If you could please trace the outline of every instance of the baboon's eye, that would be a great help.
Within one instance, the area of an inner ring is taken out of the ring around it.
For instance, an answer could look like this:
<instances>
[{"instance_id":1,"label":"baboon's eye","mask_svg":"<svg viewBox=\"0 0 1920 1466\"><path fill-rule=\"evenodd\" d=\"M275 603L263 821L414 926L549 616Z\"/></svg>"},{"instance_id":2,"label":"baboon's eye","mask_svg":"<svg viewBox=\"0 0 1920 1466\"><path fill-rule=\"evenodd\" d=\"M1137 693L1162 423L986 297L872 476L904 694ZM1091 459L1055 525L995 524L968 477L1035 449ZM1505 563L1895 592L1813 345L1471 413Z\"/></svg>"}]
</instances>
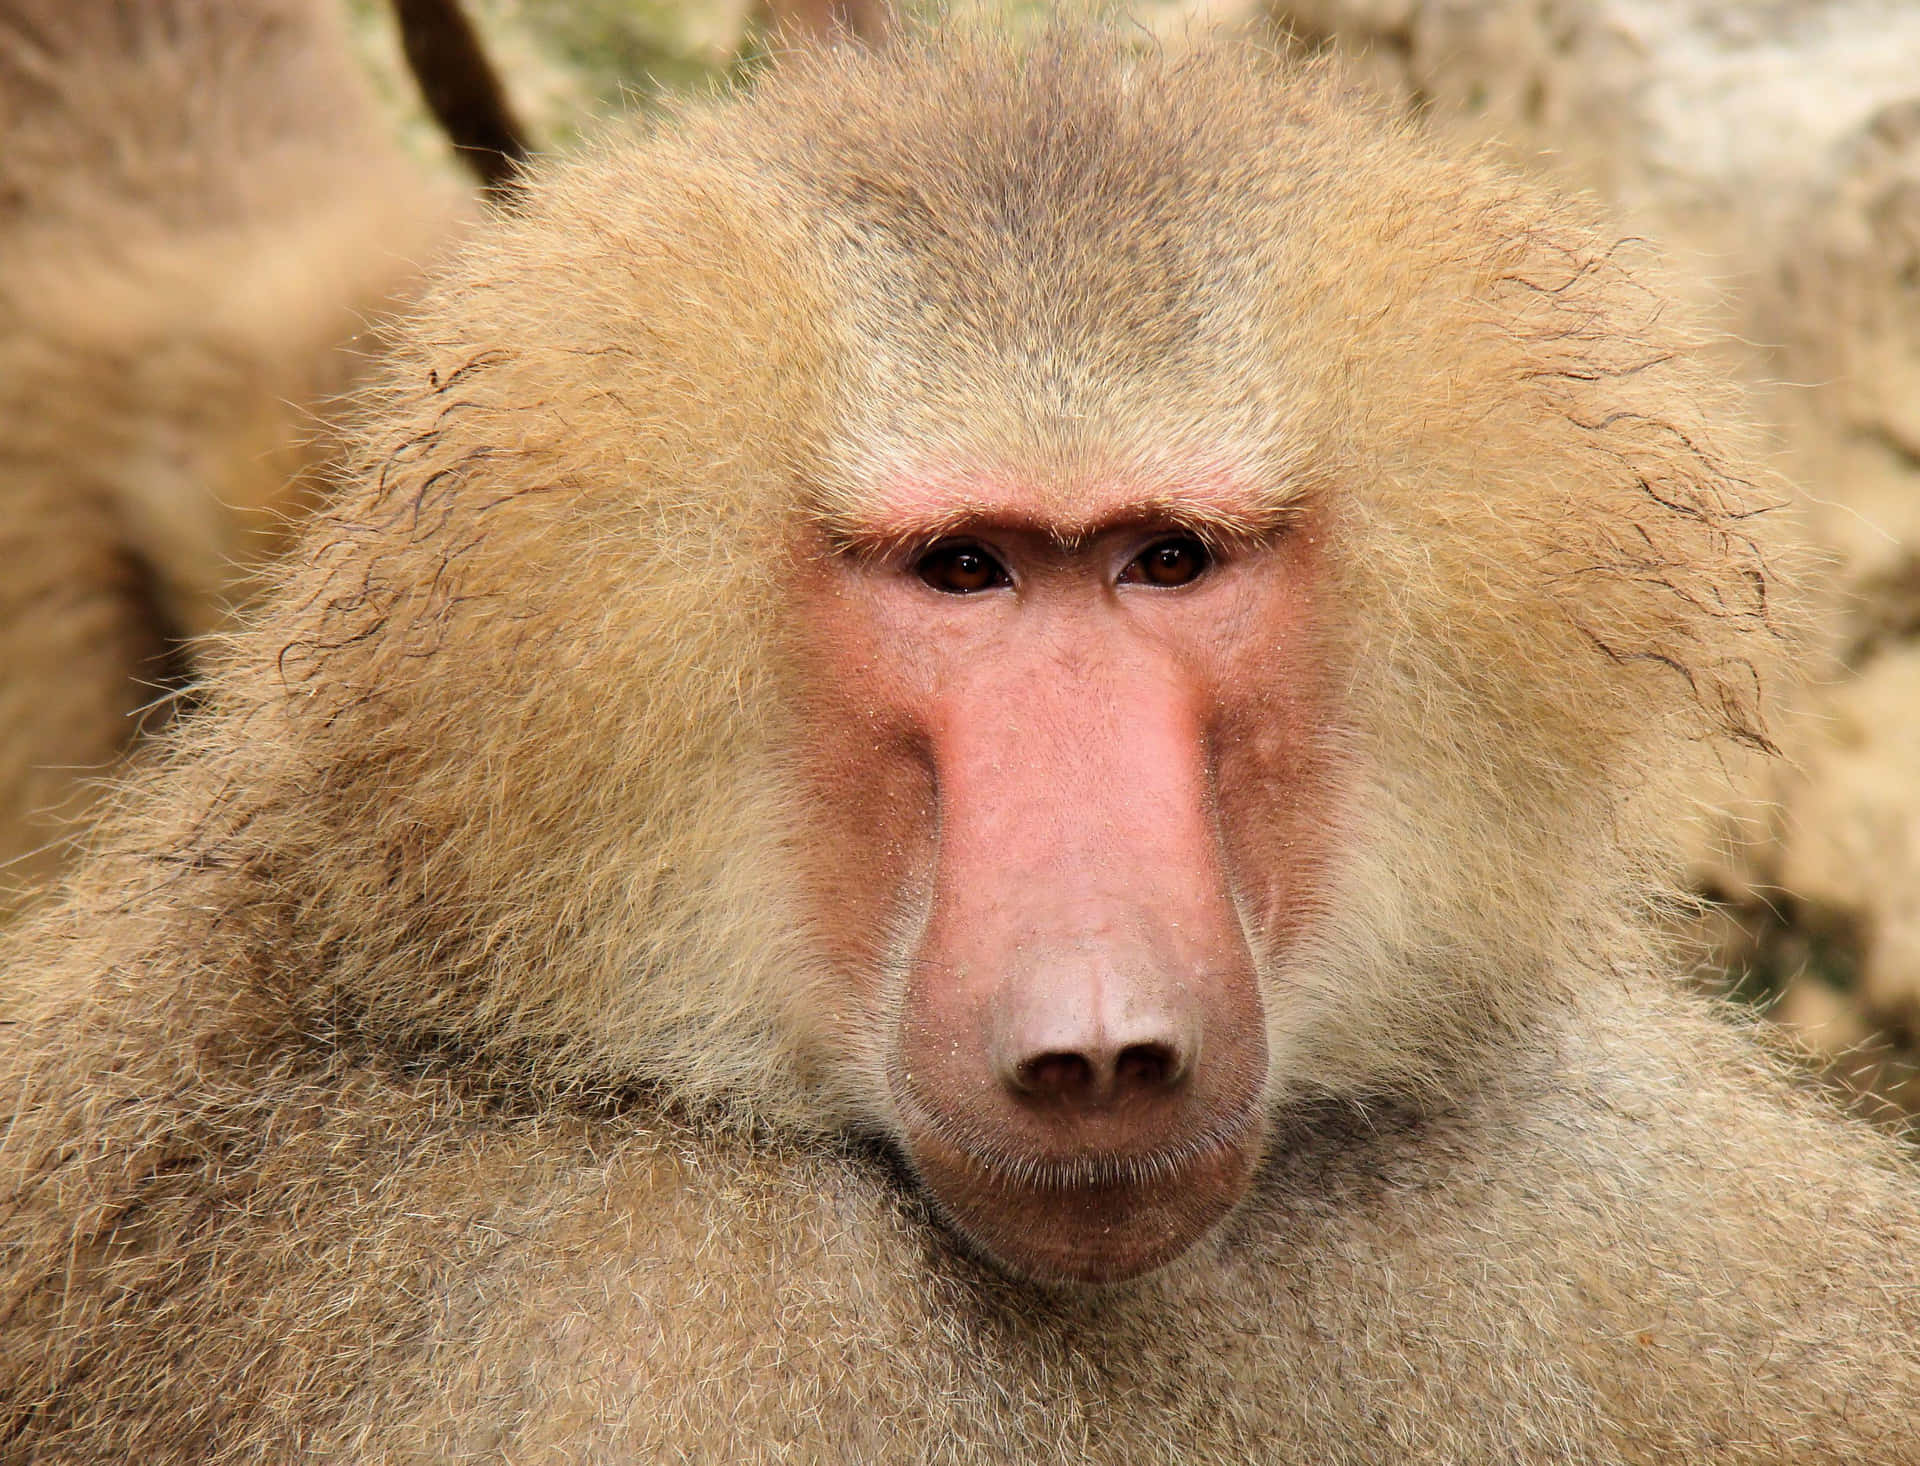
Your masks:
<instances>
[{"instance_id":1,"label":"baboon's eye","mask_svg":"<svg viewBox=\"0 0 1920 1466\"><path fill-rule=\"evenodd\" d=\"M1127 565L1120 578L1121 582L1169 588L1187 585L1201 576L1212 565L1212 557L1206 546L1193 536L1174 536L1154 543Z\"/></svg>"},{"instance_id":2,"label":"baboon's eye","mask_svg":"<svg viewBox=\"0 0 1920 1466\"><path fill-rule=\"evenodd\" d=\"M977 544L961 541L937 543L916 561L914 572L930 587L947 594L964 595L1006 586L1011 583L1008 573L996 558Z\"/></svg>"}]
</instances>

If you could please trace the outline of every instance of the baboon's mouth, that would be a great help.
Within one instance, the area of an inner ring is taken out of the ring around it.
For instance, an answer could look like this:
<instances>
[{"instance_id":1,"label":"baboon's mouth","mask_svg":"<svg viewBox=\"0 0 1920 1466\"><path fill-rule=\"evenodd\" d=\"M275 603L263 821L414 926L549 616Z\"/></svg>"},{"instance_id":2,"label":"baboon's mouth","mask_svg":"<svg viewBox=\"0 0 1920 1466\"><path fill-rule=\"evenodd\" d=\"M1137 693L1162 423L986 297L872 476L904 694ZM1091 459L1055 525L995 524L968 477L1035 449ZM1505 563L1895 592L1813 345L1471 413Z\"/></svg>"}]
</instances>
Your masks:
<instances>
[{"instance_id":1,"label":"baboon's mouth","mask_svg":"<svg viewBox=\"0 0 1920 1466\"><path fill-rule=\"evenodd\" d=\"M1228 1132L1143 1152L1098 1151L1058 1155L1023 1153L956 1142L944 1126L909 1127L905 1147L914 1168L950 1225L968 1242L1009 1273L1044 1283L1112 1284L1143 1276L1177 1259L1228 1214L1245 1195L1262 1152L1262 1128L1252 1112Z\"/></svg>"}]
</instances>

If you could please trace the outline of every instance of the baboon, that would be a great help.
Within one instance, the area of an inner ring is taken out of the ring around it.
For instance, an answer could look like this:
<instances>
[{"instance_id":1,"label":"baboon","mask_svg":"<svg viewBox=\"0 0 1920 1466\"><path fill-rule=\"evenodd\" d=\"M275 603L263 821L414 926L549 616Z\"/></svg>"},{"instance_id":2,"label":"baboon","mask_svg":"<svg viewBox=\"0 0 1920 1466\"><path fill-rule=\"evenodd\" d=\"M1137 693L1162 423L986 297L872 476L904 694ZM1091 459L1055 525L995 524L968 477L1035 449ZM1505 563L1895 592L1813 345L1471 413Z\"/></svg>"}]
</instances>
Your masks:
<instances>
[{"instance_id":1,"label":"baboon","mask_svg":"<svg viewBox=\"0 0 1920 1466\"><path fill-rule=\"evenodd\" d=\"M450 222L457 193L403 157L390 139L324 0L87 0L0 0L0 440L0 832L0 887L15 888L56 859L63 829L150 704L183 675L183 640L219 627L225 605L281 537L283 518L308 498L323 438L314 412L349 383L373 314L406 284Z\"/></svg>"},{"instance_id":2,"label":"baboon","mask_svg":"<svg viewBox=\"0 0 1920 1466\"><path fill-rule=\"evenodd\" d=\"M1920 1459L1920 1178L1892 1139L1834 1113L1719 1010L1674 991L1656 936L1675 801L1726 741L1764 746L1767 691L1793 647L1769 484L1656 293L1575 207L1417 137L1321 71L1221 40L1162 56L1095 24L1061 22L1017 42L963 26L790 59L749 98L693 105L656 131L544 165L403 328L349 477L209 675L204 707L124 792L64 895L7 933L0 1142L0 1374L7 1461L1895 1463Z\"/></svg>"}]
</instances>

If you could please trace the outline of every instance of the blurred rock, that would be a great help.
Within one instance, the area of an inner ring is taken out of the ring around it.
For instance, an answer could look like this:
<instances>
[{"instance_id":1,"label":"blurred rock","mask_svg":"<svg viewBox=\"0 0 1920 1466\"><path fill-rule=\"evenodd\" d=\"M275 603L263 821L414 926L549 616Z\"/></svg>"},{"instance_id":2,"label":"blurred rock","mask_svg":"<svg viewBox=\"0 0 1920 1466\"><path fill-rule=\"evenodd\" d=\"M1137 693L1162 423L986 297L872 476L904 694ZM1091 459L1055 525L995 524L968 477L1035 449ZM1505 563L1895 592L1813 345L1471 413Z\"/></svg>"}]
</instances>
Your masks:
<instances>
[{"instance_id":1,"label":"blurred rock","mask_svg":"<svg viewBox=\"0 0 1920 1466\"><path fill-rule=\"evenodd\" d=\"M1920 1017L1920 815L1916 815L1916 784L1920 784L1920 646L1905 641L1874 657L1861 672L1827 691L1821 707L1830 720L1823 737L1808 744L1802 765L1784 790L1778 883L1804 902L1856 921L1863 932L1857 999L1869 1017L1883 1027L1912 1031Z\"/></svg>"}]
</instances>

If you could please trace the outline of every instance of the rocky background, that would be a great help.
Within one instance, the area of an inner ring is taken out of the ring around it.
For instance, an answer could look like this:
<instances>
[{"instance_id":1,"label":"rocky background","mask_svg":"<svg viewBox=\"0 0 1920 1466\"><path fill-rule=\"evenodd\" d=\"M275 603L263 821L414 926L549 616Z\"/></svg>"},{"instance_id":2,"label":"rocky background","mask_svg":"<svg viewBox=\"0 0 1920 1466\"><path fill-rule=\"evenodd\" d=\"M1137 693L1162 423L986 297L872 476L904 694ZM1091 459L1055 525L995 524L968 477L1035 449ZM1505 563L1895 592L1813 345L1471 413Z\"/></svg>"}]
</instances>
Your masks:
<instances>
[{"instance_id":1,"label":"rocky background","mask_svg":"<svg viewBox=\"0 0 1920 1466\"><path fill-rule=\"evenodd\" d=\"M1660 259L1732 371L1752 383L1810 547L1807 590L1822 614L1810 681L1782 722L1786 765L1734 772L1745 796L1706 808L1690 840L1703 913L1683 934L1705 981L1751 998L1832 1061L1843 1082L1920 1115L1920 0L1225 0L1134 5L1145 43L1177 44L1197 23L1222 22L1265 30L1274 44L1327 51L1426 125L1493 144L1521 165L1589 192L1609 210L1620 233ZM769 52L770 12L750 0L468 0L518 106L545 145L559 146L610 109L646 109L671 92L748 79ZM382 0L350 0L372 66L424 150L436 146L390 40ZM850 0L800 0L774 8L803 21ZM885 0L851 0L860 25L886 24ZM975 1L1034 17L1048 7L1014 0Z\"/></svg>"}]
</instances>

